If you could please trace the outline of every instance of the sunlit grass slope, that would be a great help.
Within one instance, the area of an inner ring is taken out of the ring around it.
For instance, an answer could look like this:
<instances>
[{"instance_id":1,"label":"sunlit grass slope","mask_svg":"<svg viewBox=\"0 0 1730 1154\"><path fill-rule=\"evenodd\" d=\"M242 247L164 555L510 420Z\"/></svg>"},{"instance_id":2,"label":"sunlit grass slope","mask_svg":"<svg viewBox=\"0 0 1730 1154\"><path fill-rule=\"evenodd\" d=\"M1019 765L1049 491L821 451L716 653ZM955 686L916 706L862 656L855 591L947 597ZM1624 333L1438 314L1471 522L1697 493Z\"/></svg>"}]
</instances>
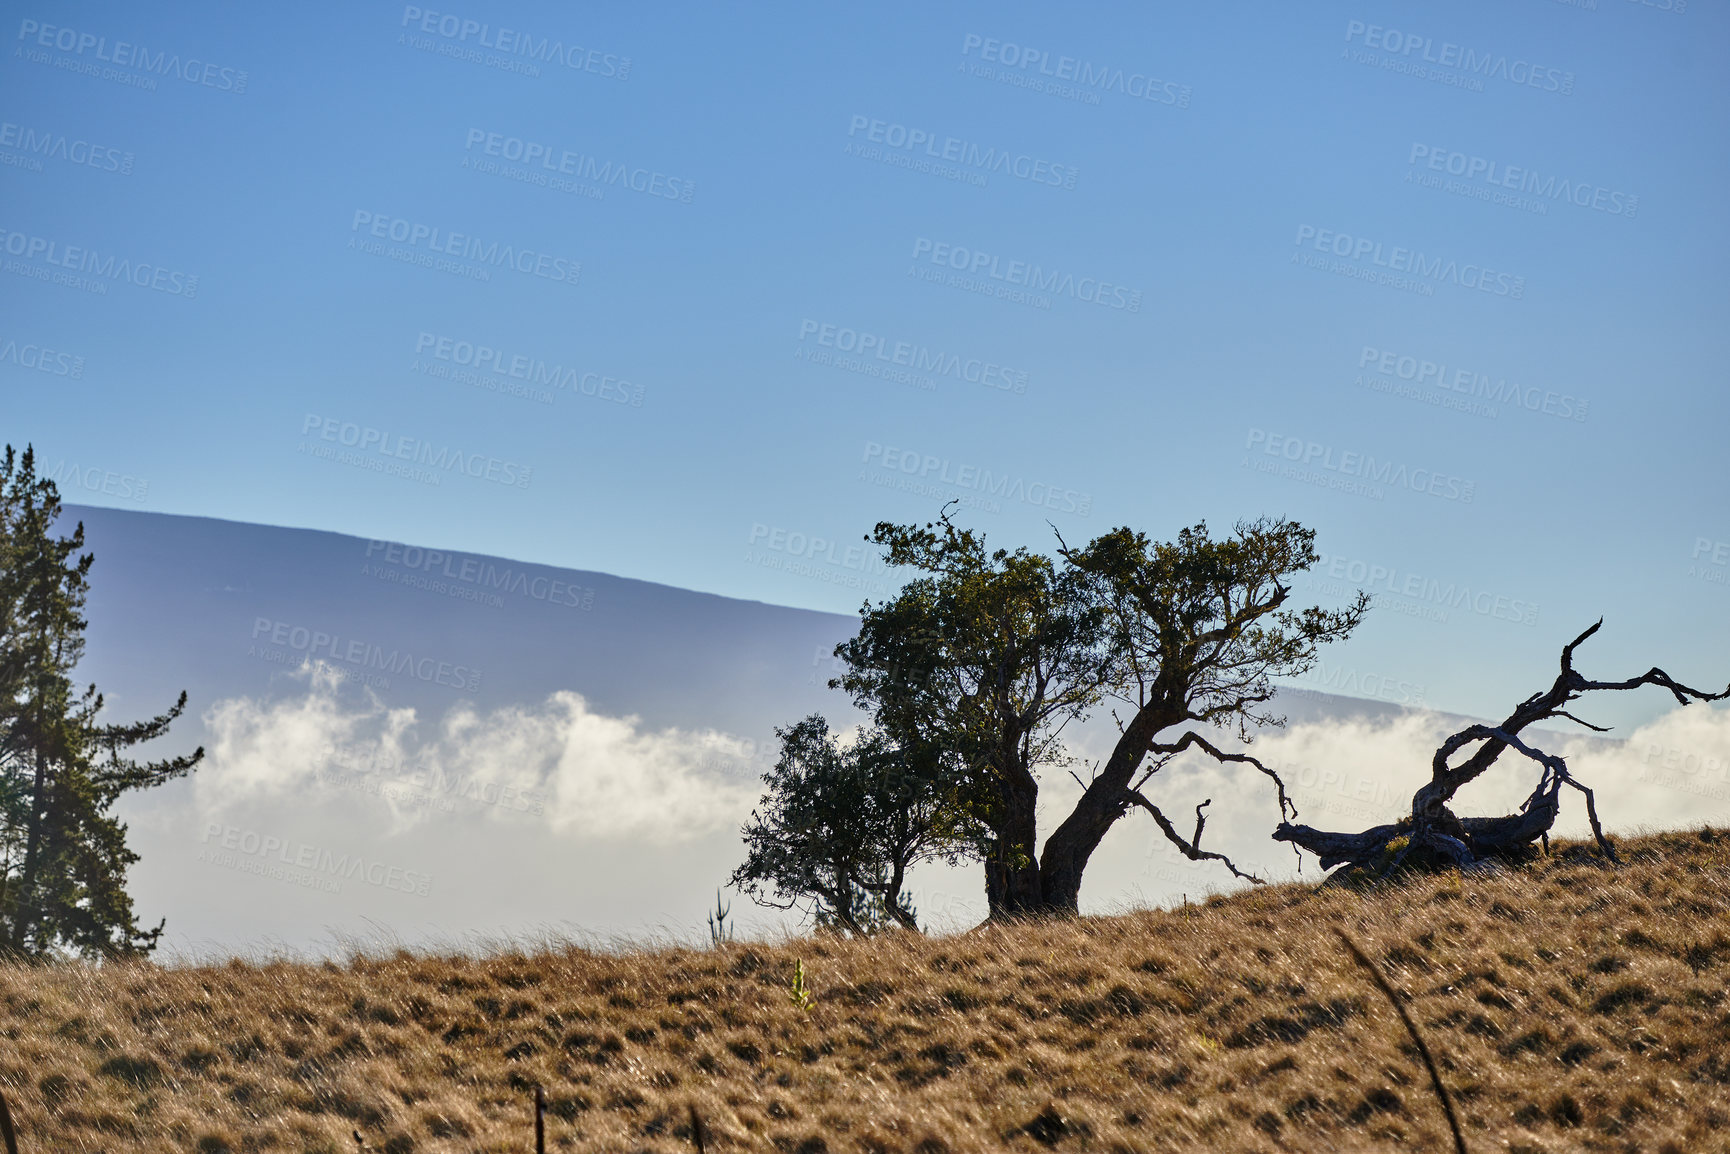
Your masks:
<instances>
[{"instance_id":1,"label":"sunlit grass slope","mask_svg":"<svg viewBox=\"0 0 1730 1154\"><path fill-rule=\"evenodd\" d=\"M1730 835L1703 829L1626 840L1621 867L1605 869L1587 847L1567 845L1526 867L1489 877L1434 876L1366 893L1274 886L1183 910L1007 927L947 938L822 939L615 954L574 949L475 958L399 955L333 964L0 968L0 1075L26 1151L349 1151L359 1130L369 1151L522 1151L532 1149L532 1085L546 1087L552 1150L691 1150L688 1108L695 1105L718 1151L1445 1150L1450 1143L1438 1106L1397 1018L1329 928L1347 929L1404 992L1455 1097L1473 1151L1719 1151L1730 1145ZM799 960L811 998L805 1010L788 995Z\"/></svg>"}]
</instances>

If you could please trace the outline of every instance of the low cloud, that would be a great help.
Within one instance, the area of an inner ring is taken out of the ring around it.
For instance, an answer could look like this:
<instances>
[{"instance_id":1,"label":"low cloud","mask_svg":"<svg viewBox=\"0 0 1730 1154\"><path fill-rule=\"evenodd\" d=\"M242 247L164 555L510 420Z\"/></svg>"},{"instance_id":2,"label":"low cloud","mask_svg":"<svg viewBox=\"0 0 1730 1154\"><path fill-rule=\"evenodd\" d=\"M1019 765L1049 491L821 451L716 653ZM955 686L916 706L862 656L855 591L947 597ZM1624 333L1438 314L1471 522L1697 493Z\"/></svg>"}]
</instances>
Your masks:
<instances>
[{"instance_id":1,"label":"low cloud","mask_svg":"<svg viewBox=\"0 0 1730 1154\"><path fill-rule=\"evenodd\" d=\"M1681 827L1730 820L1730 709L1696 704L1670 711L1619 737L1526 730L1522 735L1529 745L1563 757L1575 779L1593 790L1599 814L1608 831ZM1320 828L1350 831L1398 819L1409 811L1413 792L1429 780L1434 750L1463 723L1457 718L1416 710L1384 721L1358 718L1304 722L1260 735L1250 749L1264 764L1279 771L1300 811L1299 822ZM1537 763L1511 750L1457 796L1453 808L1463 816L1490 816L1514 812L1535 786L1542 770ZM1251 768L1218 766L1202 755L1192 755L1163 771L1185 782L1184 792L1222 791L1237 804L1273 806L1271 783ZM1583 795L1566 789L1556 833L1582 837L1589 833ZM1474 745L1452 758L1456 765Z\"/></svg>"},{"instance_id":2,"label":"low cloud","mask_svg":"<svg viewBox=\"0 0 1730 1154\"><path fill-rule=\"evenodd\" d=\"M425 725L413 709L389 709L369 691L363 704L338 698L341 676L311 663L296 674L304 688L288 698L268 701L245 697L219 700L202 717L209 733L207 761L193 777L198 808L206 815L264 804L352 801L357 792L387 808L398 830L458 811L500 820L530 815L554 831L589 840L627 840L658 845L687 841L742 823L760 794L757 783L740 780L739 767L747 763L751 743L719 731L646 730L637 716L613 717L594 712L580 694L559 690L536 705L515 705L483 712L462 704Z\"/></svg>"}]
</instances>

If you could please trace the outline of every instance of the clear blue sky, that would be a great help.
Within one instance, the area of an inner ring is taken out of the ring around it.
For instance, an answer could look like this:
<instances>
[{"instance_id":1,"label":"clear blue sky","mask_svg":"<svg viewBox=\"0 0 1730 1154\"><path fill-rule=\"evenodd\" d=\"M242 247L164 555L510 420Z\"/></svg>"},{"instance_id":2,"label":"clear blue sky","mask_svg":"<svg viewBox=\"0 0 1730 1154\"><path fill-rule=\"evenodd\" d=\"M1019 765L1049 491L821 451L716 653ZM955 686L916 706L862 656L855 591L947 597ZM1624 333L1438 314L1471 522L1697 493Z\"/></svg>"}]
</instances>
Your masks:
<instances>
[{"instance_id":1,"label":"clear blue sky","mask_svg":"<svg viewBox=\"0 0 1730 1154\"><path fill-rule=\"evenodd\" d=\"M70 500L308 527L491 553L804 607L856 611L864 565L845 553L878 519L929 519L946 496L1008 481L998 506L961 514L995 543L1050 546L1048 519L1072 541L1125 523L1165 538L1186 524L1279 513L1316 528L1344 583L1376 570L1413 594L1380 609L1339 660L1354 671L1421 682L1433 707L1495 713L1537 687L1561 640L1606 614L1591 668L1624 677L1659 661L1689 681L1715 682L1730 644L1729 348L1726 17L1721 5L1508 0L1474 4L838 6L785 5L749 14L533 5L12 5L0 65L0 432L34 445ZM372 429L394 453L455 455L494 480L442 470L437 486L316 455L340 450L308 418ZM460 341L576 371L548 403L451 379ZM956 368L908 383L824 363L845 329ZM390 221L425 230L403 255L431 261L430 244L513 252L529 273L483 264L488 280L391 258ZM1045 308L945 284L937 256L971 265L986 289L1058 270ZM163 291L112 275L121 261L162 271ZM929 491L890 488L911 451ZM45 280L70 262L105 293ZM816 537L846 544L808 558Z\"/></svg>"}]
</instances>

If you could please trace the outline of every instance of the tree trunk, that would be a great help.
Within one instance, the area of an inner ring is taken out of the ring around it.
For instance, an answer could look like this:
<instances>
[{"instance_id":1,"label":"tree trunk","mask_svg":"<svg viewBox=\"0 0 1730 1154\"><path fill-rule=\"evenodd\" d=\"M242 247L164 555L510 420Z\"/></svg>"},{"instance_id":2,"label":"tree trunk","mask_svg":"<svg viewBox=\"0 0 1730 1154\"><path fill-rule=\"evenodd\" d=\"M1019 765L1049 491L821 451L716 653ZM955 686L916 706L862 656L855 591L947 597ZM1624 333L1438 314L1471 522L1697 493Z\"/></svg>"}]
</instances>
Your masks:
<instances>
[{"instance_id":1,"label":"tree trunk","mask_svg":"<svg viewBox=\"0 0 1730 1154\"><path fill-rule=\"evenodd\" d=\"M891 877L886 888L885 905L892 918L904 928L916 932L920 932L916 919L908 915L901 905L900 897L905 878L906 867L904 854L898 852L894 857Z\"/></svg>"},{"instance_id":2,"label":"tree trunk","mask_svg":"<svg viewBox=\"0 0 1730 1154\"><path fill-rule=\"evenodd\" d=\"M13 914L12 949L22 952L25 948L25 941L34 921L35 905L35 879L42 827L45 816L44 796L47 780L47 761L45 753L39 746L36 751L34 788L32 793L29 825L25 855L21 868L16 900L17 906Z\"/></svg>"},{"instance_id":3,"label":"tree trunk","mask_svg":"<svg viewBox=\"0 0 1730 1154\"><path fill-rule=\"evenodd\" d=\"M986 862L986 891L991 918L1026 916L1042 912L1040 866L1036 856L1036 829L1037 786L1030 774L1024 774L1026 781L1016 781L1004 792L1004 810L994 823L991 855Z\"/></svg>"},{"instance_id":4,"label":"tree trunk","mask_svg":"<svg viewBox=\"0 0 1730 1154\"><path fill-rule=\"evenodd\" d=\"M1068 817L1049 837L1041 857L1042 912L1057 915L1079 914L1079 890L1087 863L1107 832L1126 811L1131 782L1159 732L1183 719L1171 716L1162 699L1141 708L1125 728L1104 768L1096 775Z\"/></svg>"}]
</instances>

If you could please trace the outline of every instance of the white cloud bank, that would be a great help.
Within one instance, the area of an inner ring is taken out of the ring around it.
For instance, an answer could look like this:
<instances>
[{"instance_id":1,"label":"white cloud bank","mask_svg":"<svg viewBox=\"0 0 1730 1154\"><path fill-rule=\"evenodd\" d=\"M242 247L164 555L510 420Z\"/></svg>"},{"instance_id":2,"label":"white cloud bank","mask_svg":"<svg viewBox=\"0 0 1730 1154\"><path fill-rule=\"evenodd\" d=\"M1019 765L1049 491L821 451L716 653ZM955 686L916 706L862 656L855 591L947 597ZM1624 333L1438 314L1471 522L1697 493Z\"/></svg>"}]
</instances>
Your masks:
<instances>
[{"instance_id":1,"label":"white cloud bank","mask_svg":"<svg viewBox=\"0 0 1730 1154\"><path fill-rule=\"evenodd\" d=\"M1695 704L1671 710L1619 739L1526 730L1522 736L1533 746L1564 757L1573 776L1594 791L1599 815L1607 829L1671 828L1730 822L1730 707ZM1408 812L1413 792L1429 779L1433 752L1462 722L1430 712L1411 712L1383 722L1359 718L1300 723L1260 735L1249 750L1281 774L1300 811L1299 822L1326 829L1355 830L1396 819ZM1542 770L1534 761L1508 750L1487 773L1461 791L1453 807L1463 816L1490 816L1513 812L1531 792ZM1184 771L1197 786L1233 791L1243 804L1264 804L1271 814L1271 783L1250 768L1203 766L1199 757L1188 760ZM1565 789L1557 832L1574 837L1589 833L1583 795ZM1455 765L1474 746L1454 756Z\"/></svg>"},{"instance_id":2,"label":"white cloud bank","mask_svg":"<svg viewBox=\"0 0 1730 1154\"><path fill-rule=\"evenodd\" d=\"M387 808L398 830L451 813L537 817L553 831L593 840L628 840L660 845L686 841L741 823L761 793L759 782L740 780L752 743L717 731L646 730L637 716L611 717L591 711L581 694L557 691L537 705L514 705L482 713L460 704L431 725L429 737L413 708L389 709L369 692L364 706L338 700L339 676L311 665L301 671L305 693L271 703L243 697L220 700L202 716L209 735L207 761L193 777L198 808L208 817L240 807L368 797Z\"/></svg>"},{"instance_id":3,"label":"white cloud bank","mask_svg":"<svg viewBox=\"0 0 1730 1154\"><path fill-rule=\"evenodd\" d=\"M194 797L206 821L264 807L291 808L322 823L343 818L357 838L411 830L436 831L447 818L486 822L502 837L514 829L586 843L631 843L656 860L678 844L721 856L692 871L707 878L730 867L739 852L735 832L759 797L750 742L718 732L644 728L639 718L599 715L577 693L557 692L540 702L485 711L461 705L437 718L337 696L338 680L311 669L295 696L270 702L242 697L222 701L205 713L210 757L193 778ZM1527 731L1528 741L1566 758L1575 776L1596 791L1599 812L1611 833L1730 824L1730 707L1697 705L1672 710L1616 740ZM1416 710L1385 720L1349 718L1305 722L1261 734L1251 749L1285 778L1303 824L1349 832L1396 819L1409 810L1412 792L1426 780L1435 747L1462 721ZM1186 755L1149 784L1147 792L1186 833L1195 803L1212 797L1205 844L1268 878L1295 876L1290 847L1269 838L1279 818L1270 783L1250 767L1218 765L1202 755ZM1093 909L1133 896L1156 901L1231 881L1214 866L1183 861L1143 816L1131 813L1088 869ZM1510 753L1456 799L1456 812L1471 816L1511 813L1530 792L1540 771L1531 761ZM977 905L977 867L928 876L922 910ZM1043 837L1066 816L1079 789L1062 772L1045 775L1040 822ZM1565 790L1558 835L1588 835L1583 797Z\"/></svg>"}]
</instances>

